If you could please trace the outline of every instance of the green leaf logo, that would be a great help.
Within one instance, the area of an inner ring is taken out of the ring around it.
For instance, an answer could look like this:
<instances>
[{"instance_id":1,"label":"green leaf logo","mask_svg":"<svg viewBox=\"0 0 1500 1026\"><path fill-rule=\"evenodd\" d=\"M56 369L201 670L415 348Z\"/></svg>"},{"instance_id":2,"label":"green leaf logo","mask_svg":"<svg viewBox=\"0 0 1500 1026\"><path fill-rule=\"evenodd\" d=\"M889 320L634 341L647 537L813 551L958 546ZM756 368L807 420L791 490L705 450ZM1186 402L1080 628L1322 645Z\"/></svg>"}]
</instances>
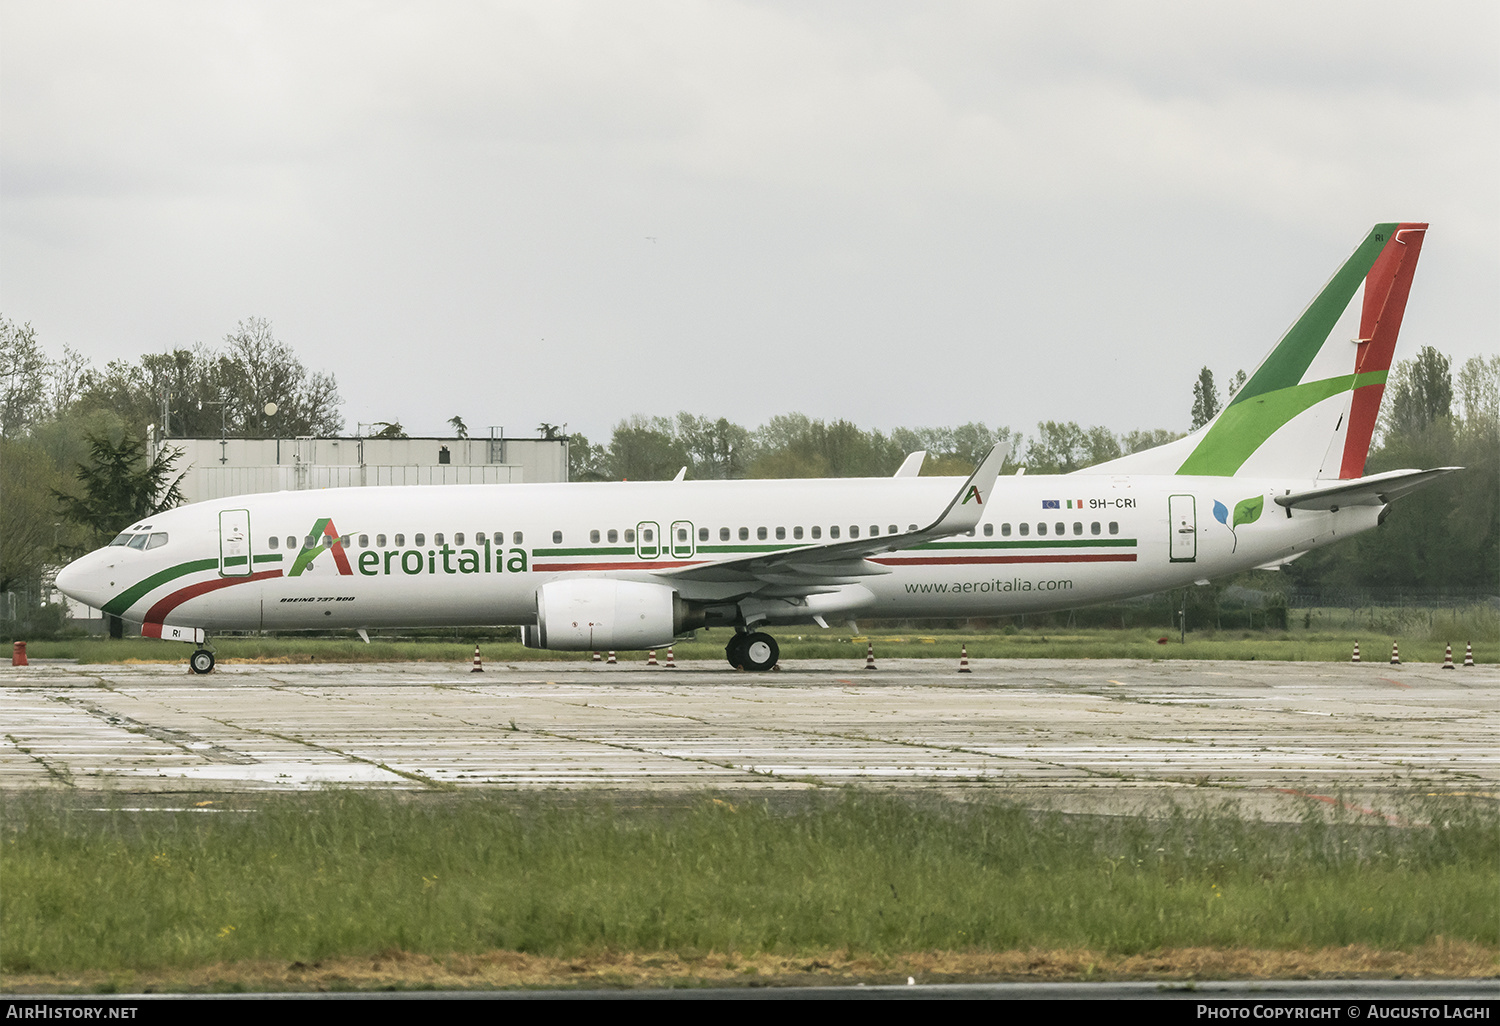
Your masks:
<instances>
[{"instance_id":1,"label":"green leaf logo","mask_svg":"<svg viewBox=\"0 0 1500 1026\"><path fill-rule=\"evenodd\" d=\"M1257 496L1238 502L1235 507L1233 517L1233 524L1236 528L1241 525L1250 524L1258 520L1264 508L1264 496Z\"/></svg>"}]
</instances>

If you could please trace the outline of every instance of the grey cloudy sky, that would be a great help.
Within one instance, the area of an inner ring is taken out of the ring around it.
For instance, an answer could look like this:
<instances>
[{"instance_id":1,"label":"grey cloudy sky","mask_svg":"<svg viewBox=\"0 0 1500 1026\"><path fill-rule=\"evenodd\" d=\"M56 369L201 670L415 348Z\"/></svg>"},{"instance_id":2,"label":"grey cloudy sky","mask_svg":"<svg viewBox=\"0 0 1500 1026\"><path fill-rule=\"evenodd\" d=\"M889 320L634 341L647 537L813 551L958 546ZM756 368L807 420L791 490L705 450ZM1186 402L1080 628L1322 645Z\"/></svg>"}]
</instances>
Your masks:
<instances>
[{"instance_id":1,"label":"grey cloudy sky","mask_svg":"<svg viewBox=\"0 0 1500 1026\"><path fill-rule=\"evenodd\" d=\"M446 433L449 416L529 434L544 419L604 439L620 417L691 410L754 425L789 410L881 428L984 422L1030 430L1043 417L1126 428L1186 428L1197 369L1250 370L1375 221L1431 221L1398 357L1429 343L1459 358L1493 352L1500 294L1500 5L1475 3L569 3L102 3L0 2L0 313L32 324L54 356L67 344L96 361L221 339L243 317L266 317L309 367L337 374L348 423L399 420L414 434Z\"/></svg>"}]
</instances>

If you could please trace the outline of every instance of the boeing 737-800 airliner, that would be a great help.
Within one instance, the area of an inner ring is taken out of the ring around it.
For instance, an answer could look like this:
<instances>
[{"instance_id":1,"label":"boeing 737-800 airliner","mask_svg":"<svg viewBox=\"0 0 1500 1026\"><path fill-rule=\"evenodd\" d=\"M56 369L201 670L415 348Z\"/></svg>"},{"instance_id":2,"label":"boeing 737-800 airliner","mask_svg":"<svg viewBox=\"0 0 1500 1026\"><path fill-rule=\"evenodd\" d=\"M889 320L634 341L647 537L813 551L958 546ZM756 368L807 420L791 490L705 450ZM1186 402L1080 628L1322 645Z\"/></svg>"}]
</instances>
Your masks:
<instances>
[{"instance_id":1,"label":"boeing 737-800 airliner","mask_svg":"<svg viewBox=\"0 0 1500 1026\"><path fill-rule=\"evenodd\" d=\"M661 646L702 625L734 627L725 656L738 668L767 671L779 660L776 642L762 626L860 618L991 616L1102 603L1287 561L1306 551L1378 525L1389 502L1455 467L1362 475L1426 224L1377 224L1218 416L1184 439L1069 475L998 477L1006 451L993 449L968 479L918 477L917 453L892 478L358 488L251 495L194 504L150 517L59 572L57 586L75 599L140 624L143 635L194 642L193 669L212 670L208 634L226 630L518 625L529 646L562 650L634 649Z\"/></svg>"}]
</instances>

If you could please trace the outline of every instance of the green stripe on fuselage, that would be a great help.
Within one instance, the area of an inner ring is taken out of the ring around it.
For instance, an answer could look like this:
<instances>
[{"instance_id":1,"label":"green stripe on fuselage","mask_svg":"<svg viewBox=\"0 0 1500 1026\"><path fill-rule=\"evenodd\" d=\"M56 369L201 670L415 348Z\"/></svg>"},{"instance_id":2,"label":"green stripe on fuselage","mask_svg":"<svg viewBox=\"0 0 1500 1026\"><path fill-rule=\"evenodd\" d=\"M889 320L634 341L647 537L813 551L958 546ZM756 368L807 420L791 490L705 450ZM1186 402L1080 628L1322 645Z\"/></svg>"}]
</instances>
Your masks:
<instances>
[{"instance_id":1,"label":"green stripe on fuselage","mask_svg":"<svg viewBox=\"0 0 1500 1026\"><path fill-rule=\"evenodd\" d=\"M202 571L218 569L218 559L207 559L185 562L158 572L136 583L106 603L101 610L107 614L118 616L149 592L160 586L185 575Z\"/></svg>"}]
</instances>

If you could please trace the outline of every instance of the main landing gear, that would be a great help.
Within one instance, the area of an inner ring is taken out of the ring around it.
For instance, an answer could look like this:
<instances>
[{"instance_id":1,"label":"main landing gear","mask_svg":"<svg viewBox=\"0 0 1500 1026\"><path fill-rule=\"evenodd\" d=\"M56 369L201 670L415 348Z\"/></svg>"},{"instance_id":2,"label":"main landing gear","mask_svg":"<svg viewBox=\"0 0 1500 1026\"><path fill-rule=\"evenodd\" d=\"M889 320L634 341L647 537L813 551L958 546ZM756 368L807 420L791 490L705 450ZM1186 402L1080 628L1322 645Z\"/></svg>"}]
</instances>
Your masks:
<instances>
[{"instance_id":1,"label":"main landing gear","mask_svg":"<svg viewBox=\"0 0 1500 1026\"><path fill-rule=\"evenodd\" d=\"M212 652L205 648L198 648L190 658L190 669L197 674L207 674L213 670L215 663L215 658Z\"/></svg>"},{"instance_id":2,"label":"main landing gear","mask_svg":"<svg viewBox=\"0 0 1500 1026\"><path fill-rule=\"evenodd\" d=\"M760 632L736 633L726 646L725 652L727 660L735 668L758 672L771 670L779 661L779 648L773 636Z\"/></svg>"}]
</instances>

